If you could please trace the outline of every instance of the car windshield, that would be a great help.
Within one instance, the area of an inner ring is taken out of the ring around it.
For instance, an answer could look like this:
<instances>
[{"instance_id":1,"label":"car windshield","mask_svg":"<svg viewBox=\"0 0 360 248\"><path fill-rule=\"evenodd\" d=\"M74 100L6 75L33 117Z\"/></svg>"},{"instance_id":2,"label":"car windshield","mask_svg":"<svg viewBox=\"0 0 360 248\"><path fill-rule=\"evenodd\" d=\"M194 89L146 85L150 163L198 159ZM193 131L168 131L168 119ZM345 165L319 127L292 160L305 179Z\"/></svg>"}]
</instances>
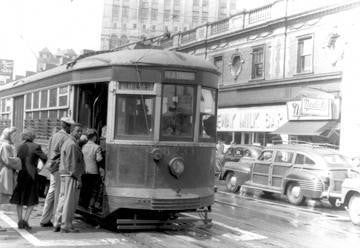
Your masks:
<instances>
[{"instance_id":1,"label":"car windshield","mask_svg":"<svg viewBox=\"0 0 360 248\"><path fill-rule=\"evenodd\" d=\"M323 156L323 157L325 161L328 165L329 167L342 165L343 166L350 167L350 164L349 164L347 159L343 156L339 154L327 154Z\"/></svg>"}]
</instances>

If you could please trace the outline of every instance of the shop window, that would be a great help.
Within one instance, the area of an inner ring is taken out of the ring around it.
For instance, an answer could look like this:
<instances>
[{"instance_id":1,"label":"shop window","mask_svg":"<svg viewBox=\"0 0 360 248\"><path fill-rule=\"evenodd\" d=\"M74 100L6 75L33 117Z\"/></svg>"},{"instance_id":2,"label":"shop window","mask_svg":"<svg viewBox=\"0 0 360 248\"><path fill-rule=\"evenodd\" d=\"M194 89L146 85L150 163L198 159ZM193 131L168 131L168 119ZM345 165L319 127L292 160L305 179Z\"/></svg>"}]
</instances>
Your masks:
<instances>
[{"instance_id":1,"label":"shop window","mask_svg":"<svg viewBox=\"0 0 360 248\"><path fill-rule=\"evenodd\" d=\"M254 79L263 79L264 77L264 47L257 47L252 50L252 74L251 78Z\"/></svg>"},{"instance_id":2,"label":"shop window","mask_svg":"<svg viewBox=\"0 0 360 248\"><path fill-rule=\"evenodd\" d=\"M298 40L298 46L297 67L297 73L303 73L312 72L313 68L313 39L310 35L306 37L300 38Z\"/></svg>"}]
</instances>

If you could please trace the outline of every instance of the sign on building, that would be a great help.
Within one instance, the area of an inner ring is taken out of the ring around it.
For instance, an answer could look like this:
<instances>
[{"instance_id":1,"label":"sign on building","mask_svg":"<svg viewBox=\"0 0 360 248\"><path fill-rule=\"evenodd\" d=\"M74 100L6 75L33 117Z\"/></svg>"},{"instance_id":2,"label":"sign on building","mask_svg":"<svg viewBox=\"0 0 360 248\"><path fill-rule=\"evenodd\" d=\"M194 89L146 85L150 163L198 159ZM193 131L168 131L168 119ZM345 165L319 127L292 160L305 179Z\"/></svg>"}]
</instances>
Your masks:
<instances>
[{"instance_id":1,"label":"sign on building","mask_svg":"<svg viewBox=\"0 0 360 248\"><path fill-rule=\"evenodd\" d=\"M4 59L0 59L0 75L10 77L8 78L12 78L14 66L14 61L12 60Z\"/></svg>"},{"instance_id":2,"label":"sign on building","mask_svg":"<svg viewBox=\"0 0 360 248\"><path fill-rule=\"evenodd\" d=\"M280 106L269 106L259 107L237 108L226 108L218 110L218 116L217 131L231 131L260 132L270 132L275 130L284 124L288 121L286 112L286 108L285 104Z\"/></svg>"},{"instance_id":3,"label":"sign on building","mask_svg":"<svg viewBox=\"0 0 360 248\"><path fill-rule=\"evenodd\" d=\"M287 103L288 119L291 120L330 120L339 118L339 99L313 98L305 97L298 101L291 101Z\"/></svg>"}]
</instances>

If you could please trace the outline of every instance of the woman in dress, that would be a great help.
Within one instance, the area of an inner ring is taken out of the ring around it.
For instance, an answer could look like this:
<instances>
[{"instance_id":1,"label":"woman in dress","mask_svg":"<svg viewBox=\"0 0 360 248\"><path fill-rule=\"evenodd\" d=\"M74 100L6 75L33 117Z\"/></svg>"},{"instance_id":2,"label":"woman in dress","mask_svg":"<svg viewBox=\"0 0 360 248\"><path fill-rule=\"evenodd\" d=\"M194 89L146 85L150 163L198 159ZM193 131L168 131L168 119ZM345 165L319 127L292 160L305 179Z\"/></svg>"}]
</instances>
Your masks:
<instances>
[{"instance_id":1,"label":"woman in dress","mask_svg":"<svg viewBox=\"0 0 360 248\"><path fill-rule=\"evenodd\" d=\"M38 173L37 168L38 160L41 159L45 165L47 157L43 152L40 145L33 142L35 138L35 134L31 131L27 130L22 133L22 139L24 142L18 147L17 151L17 155L20 159L22 163L22 168L19 172L17 180L17 184L15 188L14 192L9 202L17 205L18 225L18 229L31 229L31 228L28 222L31 213L35 205L37 205L39 196L38 195ZM27 206L24 218L23 217L23 206Z\"/></svg>"},{"instance_id":2,"label":"woman in dress","mask_svg":"<svg viewBox=\"0 0 360 248\"><path fill-rule=\"evenodd\" d=\"M16 157L15 152L15 148L12 141L11 137L16 131L16 127L10 127L4 129L0 137L0 204L8 203L15 186L14 171L21 168L21 164L20 159ZM0 231L6 231L6 229L0 226Z\"/></svg>"}]
</instances>

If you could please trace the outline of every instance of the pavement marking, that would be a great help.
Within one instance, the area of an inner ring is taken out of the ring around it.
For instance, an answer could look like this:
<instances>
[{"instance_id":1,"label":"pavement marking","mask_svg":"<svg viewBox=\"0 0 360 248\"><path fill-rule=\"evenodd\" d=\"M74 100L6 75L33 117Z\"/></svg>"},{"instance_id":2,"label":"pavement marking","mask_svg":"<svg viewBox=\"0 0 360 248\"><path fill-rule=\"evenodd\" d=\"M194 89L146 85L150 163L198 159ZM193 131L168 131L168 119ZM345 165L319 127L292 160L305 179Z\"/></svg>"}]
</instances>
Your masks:
<instances>
[{"instance_id":1,"label":"pavement marking","mask_svg":"<svg viewBox=\"0 0 360 248\"><path fill-rule=\"evenodd\" d=\"M49 247L66 246L85 246L108 245L113 245L124 244L126 241L126 239L109 238L101 239L88 239L84 240L80 239L76 240L40 240L36 237L24 229L18 229L17 223L10 218L1 211L0 212L0 218L16 231L26 240L31 244L34 246L38 247L51 246Z\"/></svg>"},{"instance_id":2,"label":"pavement marking","mask_svg":"<svg viewBox=\"0 0 360 248\"><path fill-rule=\"evenodd\" d=\"M267 239L267 237L262 235L258 234L248 231L235 227L226 225L226 224L216 221L212 221L212 223L222 227L230 230L239 234L241 235L237 235L232 233L226 233L221 235L224 237L229 238L236 241L249 241L254 240ZM182 214L190 217L197 218L198 216L186 213Z\"/></svg>"}]
</instances>

